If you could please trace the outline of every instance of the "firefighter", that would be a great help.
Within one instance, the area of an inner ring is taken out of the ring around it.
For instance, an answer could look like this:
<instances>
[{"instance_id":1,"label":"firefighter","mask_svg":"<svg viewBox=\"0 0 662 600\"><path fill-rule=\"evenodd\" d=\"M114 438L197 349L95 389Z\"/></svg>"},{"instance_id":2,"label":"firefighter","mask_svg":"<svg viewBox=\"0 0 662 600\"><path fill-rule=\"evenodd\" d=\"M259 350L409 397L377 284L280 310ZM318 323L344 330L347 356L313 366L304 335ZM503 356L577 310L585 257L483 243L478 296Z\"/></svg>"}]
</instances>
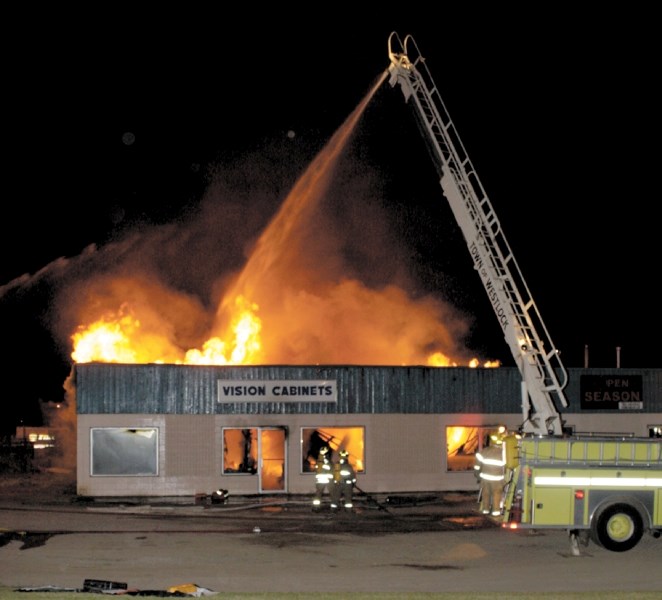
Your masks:
<instances>
[{"instance_id":1,"label":"firefighter","mask_svg":"<svg viewBox=\"0 0 662 600\"><path fill-rule=\"evenodd\" d=\"M496 516L501 514L503 491L505 479L505 462L503 440L504 430L500 429L498 433L490 436L488 445L476 454L475 473L480 483L479 502L479 509L482 514Z\"/></svg>"},{"instance_id":2,"label":"firefighter","mask_svg":"<svg viewBox=\"0 0 662 600\"><path fill-rule=\"evenodd\" d=\"M321 508L322 498L326 490L332 483L333 476L330 455L330 451L328 446L321 446L315 466L315 492L313 500L313 509L318 510Z\"/></svg>"},{"instance_id":3,"label":"firefighter","mask_svg":"<svg viewBox=\"0 0 662 600\"><path fill-rule=\"evenodd\" d=\"M353 467L349 461L349 452L343 448L338 454L339 458L338 462L334 464L333 473L333 483L331 489L331 506L332 510L336 510L341 506L346 510L351 511L353 508L353 489L356 482L356 474Z\"/></svg>"}]
</instances>

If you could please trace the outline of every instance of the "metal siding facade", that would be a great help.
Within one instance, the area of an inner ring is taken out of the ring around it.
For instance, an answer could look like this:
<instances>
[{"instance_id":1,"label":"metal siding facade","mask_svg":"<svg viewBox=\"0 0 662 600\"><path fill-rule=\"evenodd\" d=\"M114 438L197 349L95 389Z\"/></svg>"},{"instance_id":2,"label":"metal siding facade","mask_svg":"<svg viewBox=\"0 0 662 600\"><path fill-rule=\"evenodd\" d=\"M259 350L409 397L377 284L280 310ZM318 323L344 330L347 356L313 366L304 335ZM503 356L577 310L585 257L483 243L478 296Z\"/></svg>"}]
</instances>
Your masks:
<instances>
[{"instance_id":1,"label":"metal siding facade","mask_svg":"<svg viewBox=\"0 0 662 600\"><path fill-rule=\"evenodd\" d=\"M506 413L520 412L520 376L515 368L484 369L458 368L330 366L254 366L242 367L171 365L123 365L104 363L76 364L75 377L77 396L77 412L82 414L364 414ZM219 379L256 380L336 380L338 389L338 403L309 403L245 402L218 404L216 396Z\"/></svg>"},{"instance_id":2,"label":"metal siding facade","mask_svg":"<svg viewBox=\"0 0 662 600\"><path fill-rule=\"evenodd\" d=\"M94 363L76 365L77 412L81 414L349 414L384 414L521 413L521 379L517 369L505 367L485 369L454 368L345 366L252 366L125 365ZM240 402L220 405L216 398L218 382L222 378L248 381L265 380L336 380L338 389L338 403ZM634 370L619 369L619 375L642 375L645 399L643 412L662 413L662 369ZM566 389L569 405L562 413L580 413L580 374L613 376L615 369L569 369L569 382Z\"/></svg>"}]
</instances>

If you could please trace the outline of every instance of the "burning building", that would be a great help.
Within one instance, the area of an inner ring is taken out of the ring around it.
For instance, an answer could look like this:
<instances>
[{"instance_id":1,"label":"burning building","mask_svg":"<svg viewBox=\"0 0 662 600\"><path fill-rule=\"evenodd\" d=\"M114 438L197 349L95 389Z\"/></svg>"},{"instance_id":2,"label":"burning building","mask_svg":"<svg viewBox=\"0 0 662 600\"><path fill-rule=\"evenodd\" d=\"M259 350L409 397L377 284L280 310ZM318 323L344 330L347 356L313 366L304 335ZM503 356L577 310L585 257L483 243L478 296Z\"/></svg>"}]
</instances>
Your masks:
<instances>
[{"instance_id":1,"label":"burning building","mask_svg":"<svg viewBox=\"0 0 662 600\"><path fill-rule=\"evenodd\" d=\"M78 494L85 496L191 496L222 487L234 494L313 493L313 467L319 445L325 443L334 451L347 450L362 487L373 492L411 492L474 489L473 456L494 427L516 428L522 420L520 371L476 356L464 344L472 321L437 294L422 292L398 257L392 234L374 201L367 216L344 185L358 169L342 159L369 99L370 93L299 177L273 217L246 237L240 252L225 245L230 234L264 218L239 203L212 219L204 209L185 227L167 227L130 236L72 261L72 276L56 298L60 328L70 336L74 366L66 386L75 437L75 464ZM620 372L647 393L627 410L629 430L638 431L662 423L660 372ZM573 415L573 426L594 430L614 430L612 405ZM570 382L569 397L579 400L581 371ZM359 188L364 197L369 185L361 174ZM181 240L185 238L189 252L181 253Z\"/></svg>"},{"instance_id":2,"label":"burning building","mask_svg":"<svg viewBox=\"0 0 662 600\"><path fill-rule=\"evenodd\" d=\"M325 444L335 453L345 448L358 474L359 488L375 493L420 492L476 489L472 458L499 424L515 430L521 422L520 373L514 368L339 366L265 366L133 365L105 363L76 364L73 377L77 409L77 490L82 496L190 496L222 488L235 495L314 493L314 465L320 445ZM578 431L632 432L638 435L654 435L662 422L662 370L570 369L568 422ZM628 401L604 399L588 409L581 396L616 377L629 387Z\"/></svg>"}]
</instances>

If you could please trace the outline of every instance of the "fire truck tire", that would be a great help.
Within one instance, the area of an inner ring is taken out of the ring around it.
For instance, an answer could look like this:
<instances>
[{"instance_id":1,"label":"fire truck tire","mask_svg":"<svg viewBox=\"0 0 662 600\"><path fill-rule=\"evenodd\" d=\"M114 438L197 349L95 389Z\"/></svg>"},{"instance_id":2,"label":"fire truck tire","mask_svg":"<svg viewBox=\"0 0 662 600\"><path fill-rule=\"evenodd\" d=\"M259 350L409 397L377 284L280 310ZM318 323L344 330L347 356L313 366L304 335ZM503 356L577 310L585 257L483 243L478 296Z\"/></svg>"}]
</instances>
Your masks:
<instances>
[{"instance_id":1,"label":"fire truck tire","mask_svg":"<svg viewBox=\"0 0 662 600\"><path fill-rule=\"evenodd\" d=\"M610 551L619 552L628 551L638 544L643 535L643 521L638 511L631 505L624 503L609 505L598 514L592 524L591 531L591 537L595 543Z\"/></svg>"}]
</instances>

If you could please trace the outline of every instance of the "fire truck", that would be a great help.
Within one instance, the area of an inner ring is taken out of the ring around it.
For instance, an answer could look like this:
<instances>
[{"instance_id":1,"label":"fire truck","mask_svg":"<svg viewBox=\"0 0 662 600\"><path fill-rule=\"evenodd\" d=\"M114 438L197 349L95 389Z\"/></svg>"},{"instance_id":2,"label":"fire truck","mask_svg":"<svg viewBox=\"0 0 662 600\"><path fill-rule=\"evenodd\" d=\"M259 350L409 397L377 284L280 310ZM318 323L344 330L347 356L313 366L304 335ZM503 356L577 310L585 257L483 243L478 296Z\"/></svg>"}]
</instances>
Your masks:
<instances>
[{"instance_id":1,"label":"fire truck","mask_svg":"<svg viewBox=\"0 0 662 600\"><path fill-rule=\"evenodd\" d=\"M407 103L411 105L438 172L441 188L467 245L475 268L480 278L522 378L522 423L517 431L506 433L502 443L505 480L504 498L498 520L502 527L512 529L565 529L569 534L573 554L579 554L579 543L587 546L590 541L610 551L621 552L634 548L646 532L657 538L662 534L662 439L616 434L575 434L563 421L560 409L569 406L564 390L567 383L567 372L553 343L505 236L498 218L464 147L420 51L411 34L402 39L394 31L388 38L389 65L386 75L391 87L400 86Z\"/></svg>"}]
</instances>

